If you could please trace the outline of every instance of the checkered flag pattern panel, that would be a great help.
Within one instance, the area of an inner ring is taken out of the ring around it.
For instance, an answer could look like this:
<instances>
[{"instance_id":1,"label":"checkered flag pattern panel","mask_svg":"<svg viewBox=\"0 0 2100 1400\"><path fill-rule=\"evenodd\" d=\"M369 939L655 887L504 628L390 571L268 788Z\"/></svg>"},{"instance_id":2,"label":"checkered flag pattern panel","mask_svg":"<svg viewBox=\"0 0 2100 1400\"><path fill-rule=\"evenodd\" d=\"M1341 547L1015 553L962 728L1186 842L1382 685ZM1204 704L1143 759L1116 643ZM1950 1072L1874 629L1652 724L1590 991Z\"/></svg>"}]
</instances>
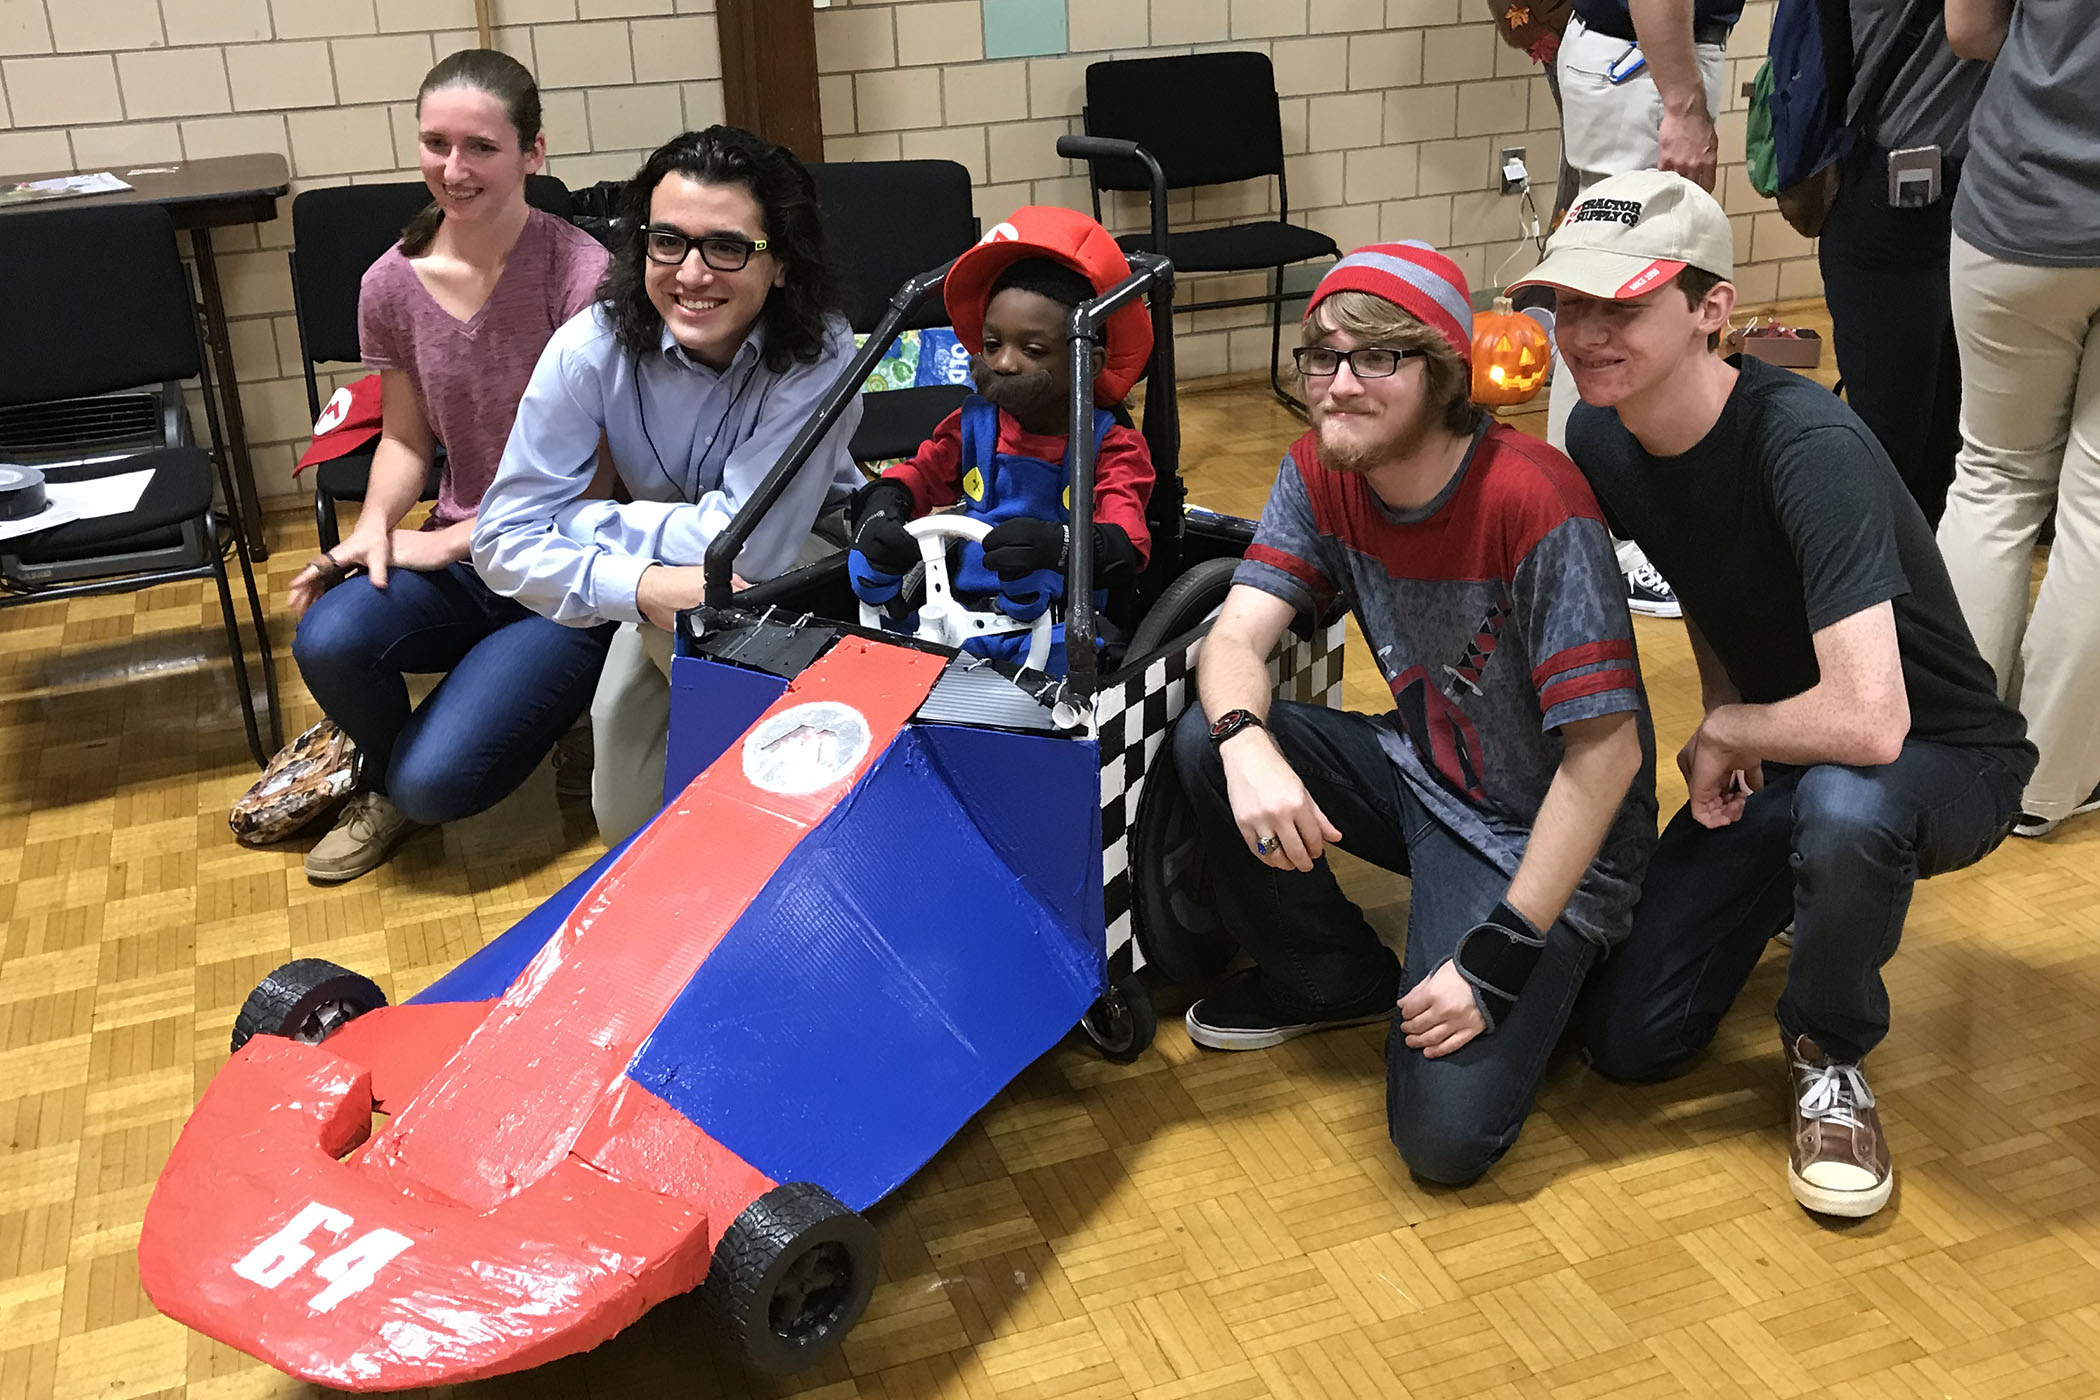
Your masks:
<instances>
[{"instance_id":1,"label":"checkered flag pattern panel","mask_svg":"<svg viewBox=\"0 0 2100 1400\"><path fill-rule=\"evenodd\" d=\"M1132 838L1146 776L1177 719L1194 698L1194 662L1202 638L1196 635L1179 650L1163 652L1108 679L1094 699L1101 769L1101 826L1106 937L1111 981L1143 964L1134 937L1134 891L1131 864ZM1294 634L1268 665L1277 696L1337 708L1340 704L1346 622L1339 618L1304 639Z\"/></svg>"}]
</instances>

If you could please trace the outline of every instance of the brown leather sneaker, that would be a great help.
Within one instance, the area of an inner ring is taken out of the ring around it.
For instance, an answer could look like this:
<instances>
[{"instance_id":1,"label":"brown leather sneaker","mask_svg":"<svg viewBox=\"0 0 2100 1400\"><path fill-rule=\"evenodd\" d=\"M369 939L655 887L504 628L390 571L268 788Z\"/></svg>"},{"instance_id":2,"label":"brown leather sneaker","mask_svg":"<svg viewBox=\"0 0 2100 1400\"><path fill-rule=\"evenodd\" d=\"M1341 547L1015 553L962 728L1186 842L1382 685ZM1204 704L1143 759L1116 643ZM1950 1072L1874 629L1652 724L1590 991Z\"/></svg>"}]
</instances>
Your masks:
<instances>
[{"instance_id":1,"label":"brown leather sneaker","mask_svg":"<svg viewBox=\"0 0 2100 1400\"><path fill-rule=\"evenodd\" d=\"M1832 1062L1806 1034L1789 1043L1783 1038L1792 1077L1792 1133L1788 1180L1794 1196L1807 1209L1823 1214L1855 1218L1873 1215L1888 1201L1893 1185L1892 1164L1874 1098L1857 1063Z\"/></svg>"}]
</instances>

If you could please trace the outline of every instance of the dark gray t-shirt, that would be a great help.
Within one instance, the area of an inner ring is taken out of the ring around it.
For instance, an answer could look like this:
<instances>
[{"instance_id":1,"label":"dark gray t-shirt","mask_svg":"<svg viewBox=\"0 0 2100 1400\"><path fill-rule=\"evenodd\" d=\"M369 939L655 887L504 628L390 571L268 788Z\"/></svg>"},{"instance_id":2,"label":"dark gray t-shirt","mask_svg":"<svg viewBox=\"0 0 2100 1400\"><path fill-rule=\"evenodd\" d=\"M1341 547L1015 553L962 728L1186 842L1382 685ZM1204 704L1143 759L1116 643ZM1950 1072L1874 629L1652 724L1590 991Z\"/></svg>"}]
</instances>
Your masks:
<instances>
[{"instance_id":1,"label":"dark gray t-shirt","mask_svg":"<svg viewBox=\"0 0 2100 1400\"><path fill-rule=\"evenodd\" d=\"M2000 260L2036 266L2100 266L2100 16L2091 0L2017 0L2009 30L1971 123L1971 150L1953 215L1955 233L1969 244Z\"/></svg>"},{"instance_id":2,"label":"dark gray t-shirt","mask_svg":"<svg viewBox=\"0 0 2100 1400\"><path fill-rule=\"evenodd\" d=\"M1671 586L1746 703L1772 704L1810 689L1820 678L1813 633L1882 602L1892 602L1914 738L1996 751L2023 774L2034 762L2021 715L1997 696L1993 675L1972 640L1929 526L1876 438L1844 403L1813 381L1755 359L1740 359L1738 382L1714 427L1688 452L1669 458L1651 457L1611 409L1578 404L1568 428L1569 453L1592 486L1614 534L1637 541Z\"/></svg>"},{"instance_id":3,"label":"dark gray t-shirt","mask_svg":"<svg viewBox=\"0 0 2100 1400\"><path fill-rule=\"evenodd\" d=\"M1969 147L1968 122L1988 75L1989 65L1957 58L1949 47L1940 0L1924 0L1934 14L1917 47L1904 57L1894 55L1912 0L1848 0L1853 40L1854 76L1848 103L1847 124L1860 121L1860 109L1876 76L1892 61L1899 65L1874 113L1862 124L1867 141L1888 150L1938 144L1948 160L1962 161Z\"/></svg>"}]
</instances>

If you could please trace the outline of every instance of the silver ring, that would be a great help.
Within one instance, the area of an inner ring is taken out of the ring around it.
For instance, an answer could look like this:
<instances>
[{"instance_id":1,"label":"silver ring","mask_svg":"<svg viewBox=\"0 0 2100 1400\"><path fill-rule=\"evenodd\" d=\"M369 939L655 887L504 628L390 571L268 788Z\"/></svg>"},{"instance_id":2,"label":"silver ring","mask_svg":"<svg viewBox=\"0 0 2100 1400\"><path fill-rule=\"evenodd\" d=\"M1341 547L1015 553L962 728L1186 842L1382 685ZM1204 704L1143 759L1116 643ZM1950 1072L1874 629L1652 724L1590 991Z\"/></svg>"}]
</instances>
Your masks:
<instances>
[{"instance_id":1,"label":"silver ring","mask_svg":"<svg viewBox=\"0 0 2100 1400\"><path fill-rule=\"evenodd\" d=\"M1258 854L1269 855L1276 853L1281 847L1280 838L1273 836L1263 836L1258 838L1255 847Z\"/></svg>"}]
</instances>

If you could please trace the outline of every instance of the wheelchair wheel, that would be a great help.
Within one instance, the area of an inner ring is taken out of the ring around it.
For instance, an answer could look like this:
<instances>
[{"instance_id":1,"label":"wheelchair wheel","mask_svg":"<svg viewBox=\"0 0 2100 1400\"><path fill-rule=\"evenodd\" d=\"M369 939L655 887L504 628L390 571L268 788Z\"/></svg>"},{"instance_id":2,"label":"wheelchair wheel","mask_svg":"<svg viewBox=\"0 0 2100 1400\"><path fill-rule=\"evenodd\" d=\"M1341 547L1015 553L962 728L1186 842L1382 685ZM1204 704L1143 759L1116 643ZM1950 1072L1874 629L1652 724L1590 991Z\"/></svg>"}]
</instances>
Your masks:
<instances>
[{"instance_id":1,"label":"wheelchair wheel","mask_svg":"<svg viewBox=\"0 0 2100 1400\"><path fill-rule=\"evenodd\" d=\"M1240 561L1236 558L1219 558L1200 561L1186 570L1165 589L1140 622L1125 653L1128 660L1148 656L1168 642L1207 622L1222 604L1231 586L1232 577Z\"/></svg>"},{"instance_id":2,"label":"wheelchair wheel","mask_svg":"<svg viewBox=\"0 0 2100 1400\"><path fill-rule=\"evenodd\" d=\"M1168 751L1163 749L1148 771L1139 804L1131 854L1134 935L1146 963L1171 982L1193 989L1207 987L1223 973L1239 949L1217 910L1193 810Z\"/></svg>"}]
</instances>

